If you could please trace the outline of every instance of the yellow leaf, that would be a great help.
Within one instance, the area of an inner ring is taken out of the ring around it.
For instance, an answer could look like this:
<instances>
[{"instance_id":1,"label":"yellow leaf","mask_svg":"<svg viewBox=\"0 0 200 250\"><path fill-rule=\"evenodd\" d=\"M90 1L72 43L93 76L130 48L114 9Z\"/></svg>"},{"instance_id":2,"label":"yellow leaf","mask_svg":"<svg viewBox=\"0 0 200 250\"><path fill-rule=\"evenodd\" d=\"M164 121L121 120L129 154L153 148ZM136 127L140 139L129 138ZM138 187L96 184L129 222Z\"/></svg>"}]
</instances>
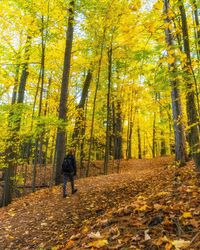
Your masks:
<instances>
[{"instance_id":1,"label":"yellow leaf","mask_svg":"<svg viewBox=\"0 0 200 250\"><path fill-rule=\"evenodd\" d=\"M184 212L182 216L184 218L192 218L192 216L191 212Z\"/></svg>"},{"instance_id":2,"label":"yellow leaf","mask_svg":"<svg viewBox=\"0 0 200 250\"><path fill-rule=\"evenodd\" d=\"M167 242L166 246L165 244L165 250L171 250L173 246L170 242Z\"/></svg>"},{"instance_id":3,"label":"yellow leaf","mask_svg":"<svg viewBox=\"0 0 200 250\"><path fill-rule=\"evenodd\" d=\"M149 207L146 205L144 205L140 207L137 209L140 211L144 211Z\"/></svg>"},{"instance_id":4,"label":"yellow leaf","mask_svg":"<svg viewBox=\"0 0 200 250\"><path fill-rule=\"evenodd\" d=\"M88 244L89 247L93 247L100 248L105 246L109 243L108 242L107 240L99 240L92 242Z\"/></svg>"},{"instance_id":5,"label":"yellow leaf","mask_svg":"<svg viewBox=\"0 0 200 250\"><path fill-rule=\"evenodd\" d=\"M74 243L74 241L73 240L69 240L66 245L65 244L66 249L72 247Z\"/></svg>"},{"instance_id":6,"label":"yellow leaf","mask_svg":"<svg viewBox=\"0 0 200 250\"><path fill-rule=\"evenodd\" d=\"M88 233L89 229L86 225L82 230L81 232L84 234L84 233Z\"/></svg>"},{"instance_id":7,"label":"yellow leaf","mask_svg":"<svg viewBox=\"0 0 200 250\"><path fill-rule=\"evenodd\" d=\"M163 4L160 0L160 3L158 0L158 2L154 4L154 8L158 10L162 10L163 8Z\"/></svg>"},{"instance_id":8,"label":"yellow leaf","mask_svg":"<svg viewBox=\"0 0 200 250\"><path fill-rule=\"evenodd\" d=\"M164 192L160 192L155 196L164 196L168 194L170 192L166 192L162 191Z\"/></svg>"},{"instance_id":9,"label":"yellow leaf","mask_svg":"<svg viewBox=\"0 0 200 250\"><path fill-rule=\"evenodd\" d=\"M159 210L163 208L163 206L159 204L154 204L154 208L157 210Z\"/></svg>"},{"instance_id":10,"label":"yellow leaf","mask_svg":"<svg viewBox=\"0 0 200 250\"><path fill-rule=\"evenodd\" d=\"M58 246L54 246L50 249L53 250L58 250L63 248L65 246L63 245L56 245Z\"/></svg>"},{"instance_id":11,"label":"yellow leaf","mask_svg":"<svg viewBox=\"0 0 200 250\"><path fill-rule=\"evenodd\" d=\"M169 57L165 60L170 64L174 63L175 62L175 58L170 56L171 57Z\"/></svg>"},{"instance_id":12,"label":"yellow leaf","mask_svg":"<svg viewBox=\"0 0 200 250\"><path fill-rule=\"evenodd\" d=\"M180 240L176 240L172 241L172 243L176 250L183 249L188 249L186 248L190 245L190 241L186 241L181 239Z\"/></svg>"}]
</instances>

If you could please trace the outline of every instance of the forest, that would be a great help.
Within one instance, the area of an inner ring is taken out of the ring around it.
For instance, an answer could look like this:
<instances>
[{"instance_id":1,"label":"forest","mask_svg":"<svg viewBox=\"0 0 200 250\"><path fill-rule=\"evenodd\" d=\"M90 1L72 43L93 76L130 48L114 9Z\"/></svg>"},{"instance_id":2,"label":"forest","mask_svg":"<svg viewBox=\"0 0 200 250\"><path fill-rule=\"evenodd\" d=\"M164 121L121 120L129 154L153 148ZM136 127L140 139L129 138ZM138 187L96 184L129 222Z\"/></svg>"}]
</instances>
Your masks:
<instances>
[{"instance_id":1,"label":"forest","mask_svg":"<svg viewBox=\"0 0 200 250\"><path fill-rule=\"evenodd\" d=\"M0 249L53 249L145 249L149 250L200 249L200 206L198 201L200 197L200 70L200 2L196 0L1 0L0 11L0 181ZM75 181L79 192L64 199L61 193L63 179L61 168L64 157L70 149L74 149L77 166L77 176Z\"/></svg>"},{"instance_id":2,"label":"forest","mask_svg":"<svg viewBox=\"0 0 200 250\"><path fill-rule=\"evenodd\" d=\"M154 174L156 174L157 159L167 172L169 166L173 166L177 171L194 168L193 176L196 184L195 192L199 194L200 172L200 102L199 98L200 84L200 0L1 0L0 13L0 65L0 189L0 207L12 206L12 201L31 193L46 192L42 188L59 188L62 183L61 166L65 155L71 149L75 150L77 165L77 178L83 181L93 180L94 176L102 176L102 182L112 174L122 174L122 180L128 166L137 162L138 172L146 161L155 164ZM100 246L91 244L94 249L104 247L108 244L101 239L100 235L96 234L90 237L100 242ZM162 244L166 243L164 249L179 249L176 245L163 240ZM158 249L149 247L132 249ZM175 176L176 182L179 178L179 171ZM152 169L150 163L146 173ZM86 249L79 246L73 249ZM184 213L185 219L191 217ZM200 249L196 248L180 248L181 249ZM179 224L175 223L180 232ZM119 231L113 231L114 236Z\"/></svg>"}]
</instances>

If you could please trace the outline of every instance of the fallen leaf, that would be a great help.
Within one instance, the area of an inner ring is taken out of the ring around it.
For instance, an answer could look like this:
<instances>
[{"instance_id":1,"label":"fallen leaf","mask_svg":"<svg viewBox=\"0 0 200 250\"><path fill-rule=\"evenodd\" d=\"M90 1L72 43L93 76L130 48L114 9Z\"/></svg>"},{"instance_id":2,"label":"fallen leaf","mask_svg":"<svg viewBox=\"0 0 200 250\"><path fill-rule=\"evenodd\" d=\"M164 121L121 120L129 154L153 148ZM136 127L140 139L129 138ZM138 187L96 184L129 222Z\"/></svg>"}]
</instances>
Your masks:
<instances>
[{"instance_id":1,"label":"fallen leaf","mask_svg":"<svg viewBox=\"0 0 200 250\"><path fill-rule=\"evenodd\" d=\"M182 218L192 218L192 216L191 212L184 212L182 216Z\"/></svg>"},{"instance_id":2,"label":"fallen leaf","mask_svg":"<svg viewBox=\"0 0 200 250\"><path fill-rule=\"evenodd\" d=\"M72 246L74 243L74 241L73 240L69 240L65 246L65 249L72 247Z\"/></svg>"},{"instance_id":3,"label":"fallen leaf","mask_svg":"<svg viewBox=\"0 0 200 250\"><path fill-rule=\"evenodd\" d=\"M86 225L82 230L81 232L84 234L84 233L88 233L89 229Z\"/></svg>"},{"instance_id":4,"label":"fallen leaf","mask_svg":"<svg viewBox=\"0 0 200 250\"><path fill-rule=\"evenodd\" d=\"M171 250L173 246L171 243L172 242L167 242L167 244L165 246L165 250Z\"/></svg>"},{"instance_id":5,"label":"fallen leaf","mask_svg":"<svg viewBox=\"0 0 200 250\"><path fill-rule=\"evenodd\" d=\"M159 210L163 208L163 206L159 204L154 204L154 208L157 210Z\"/></svg>"},{"instance_id":6,"label":"fallen leaf","mask_svg":"<svg viewBox=\"0 0 200 250\"><path fill-rule=\"evenodd\" d=\"M163 192L165 191L162 192L158 192L160 193L156 194L157 197L164 196L170 193L168 192Z\"/></svg>"},{"instance_id":7,"label":"fallen leaf","mask_svg":"<svg viewBox=\"0 0 200 250\"><path fill-rule=\"evenodd\" d=\"M146 242L147 241L151 239L150 235L148 234L149 230L145 230L144 233L144 237Z\"/></svg>"},{"instance_id":8,"label":"fallen leaf","mask_svg":"<svg viewBox=\"0 0 200 250\"><path fill-rule=\"evenodd\" d=\"M45 223L41 223L41 226L47 226L47 223L43 222Z\"/></svg>"},{"instance_id":9,"label":"fallen leaf","mask_svg":"<svg viewBox=\"0 0 200 250\"><path fill-rule=\"evenodd\" d=\"M79 233L75 235L72 235L70 238L70 240L76 240L80 238L81 234Z\"/></svg>"},{"instance_id":10,"label":"fallen leaf","mask_svg":"<svg viewBox=\"0 0 200 250\"><path fill-rule=\"evenodd\" d=\"M186 249L190 244L190 241L186 241L182 239L178 240L175 240L171 242L173 246L174 246L176 250L182 249Z\"/></svg>"},{"instance_id":11,"label":"fallen leaf","mask_svg":"<svg viewBox=\"0 0 200 250\"><path fill-rule=\"evenodd\" d=\"M106 246L108 243L108 241L104 239L103 240L99 240L92 242L88 244L89 247L93 247L100 248Z\"/></svg>"},{"instance_id":12,"label":"fallen leaf","mask_svg":"<svg viewBox=\"0 0 200 250\"><path fill-rule=\"evenodd\" d=\"M118 228L116 227L112 227L109 232L110 232L111 235L112 233L112 237L110 238L114 239L118 238L120 236L120 232Z\"/></svg>"},{"instance_id":13,"label":"fallen leaf","mask_svg":"<svg viewBox=\"0 0 200 250\"><path fill-rule=\"evenodd\" d=\"M93 232L92 232L89 234L88 235L89 238L94 239L100 239L103 237L99 234L101 233L99 231L95 233Z\"/></svg>"}]
</instances>

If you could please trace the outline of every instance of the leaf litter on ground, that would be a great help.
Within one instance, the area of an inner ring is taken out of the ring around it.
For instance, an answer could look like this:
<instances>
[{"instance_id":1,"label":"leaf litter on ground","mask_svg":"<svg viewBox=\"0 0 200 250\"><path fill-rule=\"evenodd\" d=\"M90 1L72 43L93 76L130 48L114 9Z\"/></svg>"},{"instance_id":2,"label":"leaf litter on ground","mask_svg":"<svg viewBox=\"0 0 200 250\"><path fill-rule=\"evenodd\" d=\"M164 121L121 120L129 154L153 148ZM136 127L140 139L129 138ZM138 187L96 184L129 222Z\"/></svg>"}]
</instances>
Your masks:
<instances>
[{"instance_id":1,"label":"leaf litter on ground","mask_svg":"<svg viewBox=\"0 0 200 250\"><path fill-rule=\"evenodd\" d=\"M162 249L166 250L183 249L200 249L200 189L196 184L196 174L193 163L189 162L186 166L180 168L172 164L172 158L168 157L146 160L135 160L123 161L121 173L87 178L78 180L76 182L79 191L76 195L71 196L67 199L63 199L61 195L62 190L61 186L52 189L41 190L35 193L19 199L7 207L1 209L0 218L0 246L4 249L120 249L144 249L149 250Z\"/></svg>"}]
</instances>

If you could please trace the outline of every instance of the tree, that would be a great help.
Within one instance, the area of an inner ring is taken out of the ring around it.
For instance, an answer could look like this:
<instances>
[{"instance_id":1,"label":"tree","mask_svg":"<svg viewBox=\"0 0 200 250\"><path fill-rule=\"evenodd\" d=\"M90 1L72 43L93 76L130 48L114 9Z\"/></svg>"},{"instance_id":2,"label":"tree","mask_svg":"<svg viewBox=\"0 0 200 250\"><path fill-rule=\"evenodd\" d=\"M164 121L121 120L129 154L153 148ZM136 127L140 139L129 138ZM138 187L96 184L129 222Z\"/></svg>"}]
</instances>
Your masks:
<instances>
[{"instance_id":1,"label":"tree","mask_svg":"<svg viewBox=\"0 0 200 250\"><path fill-rule=\"evenodd\" d=\"M184 75L187 88L186 91L186 102L187 112L189 131L188 135L189 139L189 143L191 151L192 156L194 160L197 170L200 171L200 149L199 128L199 123L198 114L195 101L195 90L194 81L196 81L193 71L191 60L190 49L187 20L185 11L184 6L182 0L179 0L179 8L181 17L183 41L184 49L184 51L186 55L186 59L184 67L185 70Z\"/></svg>"},{"instance_id":2,"label":"tree","mask_svg":"<svg viewBox=\"0 0 200 250\"><path fill-rule=\"evenodd\" d=\"M59 126L57 130L56 149L56 165L55 184L58 184L57 185L61 183L61 168L62 160L64 159L65 149L65 134L66 136L65 128L67 109L66 105L67 103L69 87L69 77L70 69L71 55L73 38L74 26L75 1L71 0L70 3L68 11L69 15L68 20L68 26L66 34L66 43L64 59L64 63L62 81L60 97L59 110L59 118L62 122L62 126Z\"/></svg>"},{"instance_id":3,"label":"tree","mask_svg":"<svg viewBox=\"0 0 200 250\"><path fill-rule=\"evenodd\" d=\"M184 132L182 120L182 112L180 100L180 94L178 86L178 82L176 77L177 73L176 63L175 62L176 58L175 56L172 32L169 27L170 27L171 20L168 13L169 9L169 2L168 0L164 0L164 12L166 15L165 23L167 24L167 28L165 30L166 41L167 45L168 57L172 56L172 60L168 62L170 84L172 89L171 92L172 105L174 124L175 149L175 160L181 163L180 164L180 165L184 165L186 161L185 137Z\"/></svg>"}]
</instances>

